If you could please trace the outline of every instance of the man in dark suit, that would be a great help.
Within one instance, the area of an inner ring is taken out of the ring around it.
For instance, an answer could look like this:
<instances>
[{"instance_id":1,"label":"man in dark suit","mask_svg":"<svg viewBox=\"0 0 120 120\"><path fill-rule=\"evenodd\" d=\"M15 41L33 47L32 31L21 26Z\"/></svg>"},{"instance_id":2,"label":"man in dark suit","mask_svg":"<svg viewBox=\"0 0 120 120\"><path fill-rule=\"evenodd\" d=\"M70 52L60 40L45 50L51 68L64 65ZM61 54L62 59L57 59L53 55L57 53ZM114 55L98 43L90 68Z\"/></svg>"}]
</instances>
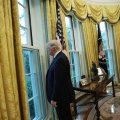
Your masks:
<instances>
[{"instance_id":1,"label":"man in dark suit","mask_svg":"<svg viewBox=\"0 0 120 120\"><path fill-rule=\"evenodd\" d=\"M47 45L48 50L50 55L54 57L54 58L47 72L46 79L46 88L47 98L49 102L52 106L53 107L55 107L59 120L72 120L71 112L70 107L70 103L73 102L74 98L75 98L75 94L73 89L70 74L70 66L69 61L67 57L61 50L61 42L60 44L59 40L51 40Z\"/></svg>"}]
</instances>

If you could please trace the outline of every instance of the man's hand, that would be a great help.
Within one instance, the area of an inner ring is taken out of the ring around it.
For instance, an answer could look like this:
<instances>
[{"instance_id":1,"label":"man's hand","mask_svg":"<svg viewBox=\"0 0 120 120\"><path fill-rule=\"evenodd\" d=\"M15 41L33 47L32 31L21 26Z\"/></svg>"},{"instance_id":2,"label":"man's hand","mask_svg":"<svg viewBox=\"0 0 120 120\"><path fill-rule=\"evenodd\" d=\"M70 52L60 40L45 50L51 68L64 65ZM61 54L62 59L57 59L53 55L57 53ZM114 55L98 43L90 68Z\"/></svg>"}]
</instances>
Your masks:
<instances>
[{"instance_id":1,"label":"man's hand","mask_svg":"<svg viewBox=\"0 0 120 120\"><path fill-rule=\"evenodd\" d=\"M51 99L51 103L52 107L57 107L57 102L52 100Z\"/></svg>"}]
</instances>

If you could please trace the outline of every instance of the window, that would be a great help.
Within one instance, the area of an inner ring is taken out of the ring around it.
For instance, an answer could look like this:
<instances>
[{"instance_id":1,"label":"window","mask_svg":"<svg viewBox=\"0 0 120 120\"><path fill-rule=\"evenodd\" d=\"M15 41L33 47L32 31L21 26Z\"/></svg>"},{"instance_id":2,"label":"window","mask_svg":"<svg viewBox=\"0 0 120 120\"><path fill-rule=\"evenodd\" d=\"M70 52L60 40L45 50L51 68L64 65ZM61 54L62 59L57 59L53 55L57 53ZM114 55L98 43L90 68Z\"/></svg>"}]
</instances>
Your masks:
<instances>
[{"instance_id":1,"label":"window","mask_svg":"<svg viewBox=\"0 0 120 120\"><path fill-rule=\"evenodd\" d=\"M32 31L30 29L31 24L30 26L31 17L32 13L30 15L30 6L34 5L33 2L30 2L29 4L29 0L18 0L19 15L20 29L21 37L21 41L23 48L23 56L24 64L25 76L27 92L28 99L29 115L29 120L41 120L45 119L47 113L46 112L46 105L45 92L43 84L44 84L42 78L42 72L41 68L40 53L39 51L40 47L38 46L34 46L36 45L31 46L33 41L31 42ZM36 39L34 41L34 43L39 41L35 41ZM35 11L33 8L31 10ZM38 44L37 42L36 44Z\"/></svg>"},{"instance_id":2,"label":"window","mask_svg":"<svg viewBox=\"0 0 120 120\"><path fill-rule=\"evenodd\" d=\"M31 44L30 41L31 41L30 36L30 32L29 17L28 4L27 0L18 0L18 4L19 14L20 30L21 38L21 43L26 45Z\"/></svg>"},{"instance_id":3,"label":"window","mask_svg":"<svg viewBox=\"0 0 120 120\"><path fill-rule=\"evenodd\" d=\"M114 74L114 67L113 63L114 65L113 56L112 49L110 48L108 36L107 26L106 22L101 22L100 24L101 36L102 34L103 48L107 59L107 63L108 73L110 75Z\"/></svg>"},{"instance_id":4,"label":"window","mask_svg":"<svg viewBox=\"0 0 120 120\"><path fill-rule=\"evenodd\" d=\"M79 60L80 56L79 58L79 53L80 52L76 51L75 46L74 36L72 22L72 17L68 16L66 18L65 16L66 26L67 33L68 39L68 43L70 58L70 63L71 73L71 77L73 85L73 86L78 87L79 87L80 77L81 79L80 75L81 77L80 72L80 60L79 62L80 58Z\"/></svg>"},{"instance_id":5,"label":"window","mask_svg":"<svg viewBox=\"0 0 120 120\"><path fill-rule=\"evenodd\" d=\"M38 50L34 50L26 49L24 47L23 52L24 64L26 80L27 92L28 98L29 114L30 120L39 120L44 119L46 111L45 110L44 103L45 105L44 101L45 97L43 91L39 91L39 88L43 89L43 84L41 78L42 80L41 75L41 66L37 66L40 65L39 52ZM40 97L40 95L43 99L41 101Z\"/></svg>"},{"instance_id":6,"label":"window","mask_svg":"<svg viewBox=\"0 0 120 120\"><path fill-rule=\"evenodd\" d=\"M72 21L72 17L68 16L70 17L65 17L66 26L68 39L68 44L69 50L75 50L74 36L73 32Z\"/></svg>"},{"instance_id":7,"label":"window","mask_svg":"<svg viewBox=\"0 0 120 120\"><path fill-rule=\"evenodd\" d=\"M70 54L70 62L71 72L71 76L72 82L74 86L79 87L80 77L80 67L79 56L79 52L75 51L71 51L69 52Z\"/></svg>"}]
</instances>

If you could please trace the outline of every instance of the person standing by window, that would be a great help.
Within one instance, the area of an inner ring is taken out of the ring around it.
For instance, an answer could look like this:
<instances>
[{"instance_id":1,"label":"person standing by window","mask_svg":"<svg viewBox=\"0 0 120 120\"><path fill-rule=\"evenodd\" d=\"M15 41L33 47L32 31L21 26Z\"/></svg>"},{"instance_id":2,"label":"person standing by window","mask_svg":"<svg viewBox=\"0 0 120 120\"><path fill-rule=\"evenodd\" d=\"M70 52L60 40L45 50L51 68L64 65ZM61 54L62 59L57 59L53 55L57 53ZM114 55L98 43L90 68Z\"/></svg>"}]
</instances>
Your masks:
<instances>
[{"instance_id":1,"label":"person standing by window","mask_svg":"<svg viewBox=\"0 0 120 120\"><path fill-rule=\"evenodd\" d=\"M49 54L54 57L54 58L47 72L46 79L46 92L48 101L56 110L59 120L72 120L71 112L70 108L70 104L75 98L75 94L72 85L70 74L70 66L69 61L66 55L62 52L62 48L61 44L59 40L50 40L52 41L48 42L47 46Z\"/></svg>"},{"instance_id":2,"label":"person standing by window","mask_svg":"<svg viewBox=\"0 0 120 120\"><path fill-rule=\"evenodd\" d=\"M107 72L105 73L108 74L107 63L106 62L106 58L105 54L103 50L103 46L102 39L100 37L98 40L98 48L99 56L98 54L99 60L99 66L105 70L103 71Z\"/></svg>"}]
</instances>

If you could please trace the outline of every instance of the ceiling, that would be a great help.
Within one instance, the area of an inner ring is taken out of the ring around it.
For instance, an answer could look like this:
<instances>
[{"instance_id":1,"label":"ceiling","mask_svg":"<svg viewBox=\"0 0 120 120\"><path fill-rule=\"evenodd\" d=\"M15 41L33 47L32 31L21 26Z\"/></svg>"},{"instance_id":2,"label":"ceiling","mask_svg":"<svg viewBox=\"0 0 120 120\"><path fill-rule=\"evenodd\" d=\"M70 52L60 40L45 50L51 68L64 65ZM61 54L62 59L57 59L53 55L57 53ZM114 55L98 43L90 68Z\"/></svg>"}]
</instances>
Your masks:
<instances>
[{"instance_id":1,"label":"ceiling","mask_svg":"<svg viewBox=\"0 0 120 120\"><path fill-rule=\"evenodd\" d=\"M116 4L120 4L120 0L84 0L88 3L92 3L99 4L112 4L112 5Z\"/></svg>"}]
</instances>

